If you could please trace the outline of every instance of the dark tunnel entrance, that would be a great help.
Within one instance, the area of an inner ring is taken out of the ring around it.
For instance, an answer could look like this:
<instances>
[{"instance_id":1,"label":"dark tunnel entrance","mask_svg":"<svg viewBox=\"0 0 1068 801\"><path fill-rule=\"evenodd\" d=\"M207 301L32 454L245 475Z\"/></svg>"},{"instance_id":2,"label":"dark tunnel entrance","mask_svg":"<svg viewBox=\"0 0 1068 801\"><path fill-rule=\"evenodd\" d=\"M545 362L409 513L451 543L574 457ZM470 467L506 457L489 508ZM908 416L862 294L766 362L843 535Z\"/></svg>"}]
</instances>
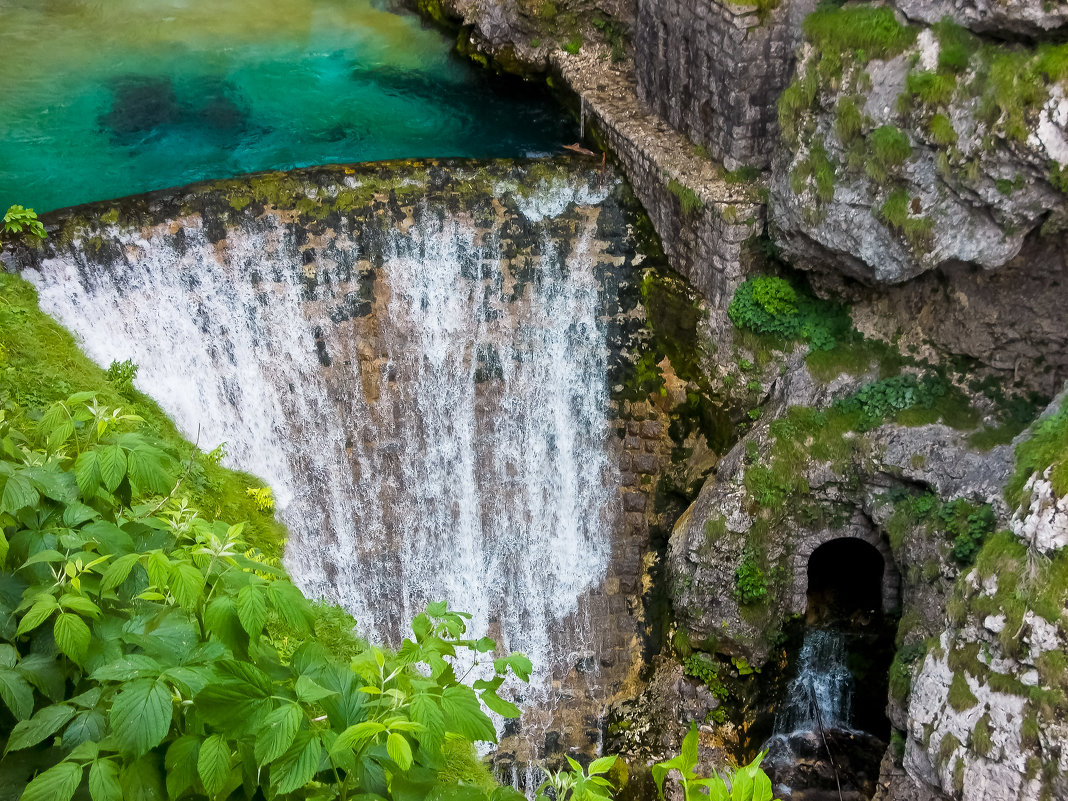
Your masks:
<instances>
[{"instance_id":1,"label":"dark tunnel entrance","mask_svg":"<svg viewBox=\"0 0 1068 801\"><path fill-rule=\"evenodd\" d=\"M824 543L812 553L808 566L807 605L806 621L810 625L824 625L833 624L847 628L869 625L880 617L883 607L883 581L886 568L883 557L875 547L861 539L841 538Z\"/></svg>"}]
</instances>

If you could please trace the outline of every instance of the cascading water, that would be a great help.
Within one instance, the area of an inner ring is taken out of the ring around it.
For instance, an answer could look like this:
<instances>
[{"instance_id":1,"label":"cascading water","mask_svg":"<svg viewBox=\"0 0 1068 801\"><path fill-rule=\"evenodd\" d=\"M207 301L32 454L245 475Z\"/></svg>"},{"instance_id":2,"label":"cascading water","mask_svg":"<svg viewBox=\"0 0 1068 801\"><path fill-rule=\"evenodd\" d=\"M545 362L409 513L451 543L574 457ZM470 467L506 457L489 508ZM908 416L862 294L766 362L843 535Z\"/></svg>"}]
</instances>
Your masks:
<instances>
[{"instance_id":1,"label":"cascading water","mask_svg":"<svg viewBox=\"0 0 1068 801\"><path fill-rule=\"evenodd\" d=\"M440 197L417 204L407 217L356 230L345 217L330 234L298 235L274 213L231 224L224 241L214 241L197 216L183 218L181 238L167 224L146 230L107 229L118 256L101 265L64 253L25 273L38 288L42 307L79 335L87 352L101 365L131 357L140 368L137 381L205 451L225 441L227 465L260 475L275 489L277 510L291 533L285 565L307 594L336 601L354 613L364 633L397 642L411 617L429 601L442 600L473 614L472 631L497 637L504 648L527 652L538 670L524 701L549 703L550 676L597 642L581 599L605 577L618 475L610 454L607 375L609 355L593 245L597 205L612 187L577 179L526 190L504 185L518 212L479 221Z\"/></svg>"},{"instance_id":2,"label":"cascading water","mask_svg":"<svg viewBox=\"0 0 1068 801\"><path fill-rule=\"evenodd\" d=\"M798 660L797 675L788 683L784 705L776 716L774 730L775 735L788 735L795 732L818 731L820 727L827 729L850 729L851 707L854 679L846 663L846 645L843 633L832 629L810 628L806 632Z\"/></svg>"}]
</instances>

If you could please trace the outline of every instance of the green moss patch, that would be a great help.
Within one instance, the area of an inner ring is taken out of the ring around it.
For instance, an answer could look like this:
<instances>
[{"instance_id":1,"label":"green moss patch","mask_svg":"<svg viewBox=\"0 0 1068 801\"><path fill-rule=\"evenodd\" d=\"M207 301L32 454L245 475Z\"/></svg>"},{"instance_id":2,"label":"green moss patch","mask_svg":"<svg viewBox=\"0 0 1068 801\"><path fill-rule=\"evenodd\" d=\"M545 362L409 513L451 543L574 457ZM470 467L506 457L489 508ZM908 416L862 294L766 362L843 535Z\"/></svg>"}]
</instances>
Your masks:
<instances>
[{"instance_id":1,"label":"green moss patch","mask_svg":"<svg viewBox=\"0 0 1068 801\"><path fill-rule=\"evenodd\" d=\"M1019 507L1024 501L1023 487L1033 474L1044 474L1048 469L1055 494L1059 497L1068 494L1068 400L1056 413L1041 420L1032 427L1029 437L1016 448L1016 469L1006 489L1006 499L1013 508Z\"/></svg>"}]
</instances>

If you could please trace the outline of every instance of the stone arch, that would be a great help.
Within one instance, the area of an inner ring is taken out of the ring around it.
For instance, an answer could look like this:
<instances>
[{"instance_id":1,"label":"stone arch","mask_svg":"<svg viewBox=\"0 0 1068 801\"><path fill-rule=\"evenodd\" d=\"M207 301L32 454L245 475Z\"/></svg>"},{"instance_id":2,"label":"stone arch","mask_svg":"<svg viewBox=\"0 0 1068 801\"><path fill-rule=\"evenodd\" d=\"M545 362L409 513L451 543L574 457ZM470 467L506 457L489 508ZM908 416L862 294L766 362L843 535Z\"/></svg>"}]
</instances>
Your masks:
<instances>
[{"instance_id":1,"label":"stone arch","mask_svg":"<svg viewBox=\"0 0 1068 801\"><path fill-rule=\"evenodd\" d=\"M876 555L881 561L882 572L873 576L874 568L860 583L875 581L878 586L879 612L890 613L900 608L900 577L891 551L881 534L865 516L858 513L846 525L840 528L804 532L798 539L793 561L793 591L791 601L792 612L804 615L808 610L809 594L810 566L815 556L817 563L827 558L835 558L834 551L822 551L822 556L816 557L821 548L837 542L835 549L842 548L837 555L844 571L849 569L849 553L856 555L869 554L872 558L870 565L874 566ZM854 543L843 545L842 541Z\"/></svg>"},{"instance_id":2,"label":"stone arch","mask_svg":"<svg viewBox=\"0 0 1068 801\"><path fill-rule=\"evenodd\" d=\"M844 537L830 540L817 547L810 556L807 572L807 594L806 617L810 622L824 621L832 619L841 621L870 620L883 611L883 580L886 568L885 560L878 550L862 539Z\"/></svg>"}]
</instances>

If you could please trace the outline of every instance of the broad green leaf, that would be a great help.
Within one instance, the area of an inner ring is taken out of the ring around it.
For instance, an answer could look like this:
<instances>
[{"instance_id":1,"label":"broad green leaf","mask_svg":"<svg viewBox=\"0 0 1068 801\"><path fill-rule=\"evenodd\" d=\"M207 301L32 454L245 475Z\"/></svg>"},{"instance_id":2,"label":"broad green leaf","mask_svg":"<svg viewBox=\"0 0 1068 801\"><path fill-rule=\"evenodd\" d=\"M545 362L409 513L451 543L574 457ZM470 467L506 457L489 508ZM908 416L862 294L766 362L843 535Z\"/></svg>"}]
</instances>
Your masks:
<instances>
[{"instance_id":1,"label":"broad green leaf","mask_svg":"<svg viewBox=\"0 0 1068 801\"><path fill-rule=\"evenodd\" d=\"M78 613L84 615L95 618L99 616L101 612L100 608L87 597L68 593L67 593L59 598L59 604L64 608Z\"/></svg>"},{"instance_id":2,"label":"broad green leaf","mask_svg":"<svg viewBox=\"0 0 1068 801\"><path fill-rule=\"evenodd\" d=\"M310 626L311 610L309 603L295 586L285 580L274 580L268 586L268 597L273 607L288 625L301 632L307 632Z\"/></svg>"},{"instance_id":3,"label":"broad green leaf","mask_svg":"<svg viewBox=\"0 0 1068 801\"><path fill-rule=\"evenodd\" d=\"M147 679L139 679L120 691L113 701L110 714L111 726L116 743L123 752L140 757L159 744L169 731L172 715L171 694L164 683Z\"/></svg>"},{"instance_id":4,"label":"broad green leaf","mask_svg":"<svg viewBox=\"0 0 1068 801\"><path fill-rule=\"evenodd\" d=\"M171 571L171 561L162 551L156 550L149 553L145 559L145 565L151 584L158 588L163 589L167 587L169 578Z\"/></svg>"},{"instance_id":5,"label":"broad green leaf","mask_svg":"<svg viewBox=\"0 0 1068 801\"><path fill-rule=\"evenodd\" d=\"M589 766L587 772L588 776L593 776L603 774L609 771L617 760L615 754L595 759Z\"/></svg>"},{"instance_id":6,"label":"broad green leaf","mask_svg":"<svg viewBox=\"0 0 1068 801\"><path fill-rule=\"evenodd\" d=\"M102 480L100 470L98 455L96 451L86 451L79 454L75 462L74 470L79 489L84 498L91 499L96 495Z\"/></svg>"},{"instance_id":7,"label":"broad green leaf","mask_svg":"<svg viewBox=\"0 0 1068 801\"><path fill-rule=\"evenodd\" d=\"M440 602L433 602L428 604L426 608L426 613L432 617L440 617L446 614L447 608L447 602L442 601Z\"/></svg>"},{"instance_id":8,"label":"broad green leaf","mask_svg":"<svg viewBox=\"0 0 1068 801\"><path fill-rule=\"evenodd\" d=\"M502 698L494 691L487 690L481 693L480 697L482 701L489 709L505 718L511 719L520 717L521 713L520 709L514 704Z\"/></svg>"},{"instance_id":9,"label":"broad green leaf","mask_svg":"<svg viewBox=\"0 0 1068 801\"><path fill-rule=\"evenodd\" d=\"M113 761L106 759L98 759L90 765L88 785L92 801L123 801L121 788L119 780L119 768Z\"/></svg>"},{"instance_id":10,"label":"broad green leaf","mask_svg":"<svg viewBox=\"0 0 1068 801\"><path fill-rule=\"evenodd\" d=\"M164 494L170 491L174 482L174 478L171 473L164 465L164 454L157 449L146 446L139 446L129 451L127 465L130 477L134 484L143 491L158 494Z\"/></svg>"},{"instance_id":11,"label":"broad green leaf","mask_svg":"<svg viewBox=\"0 0 1068 801\"><path fill-rule=\"evenodd\" d=\"M55 654L31 653L22 658L16 667L17 671L33 686L46 697L55 702L63 700L66 693L66 683L67 677L65 667Z\"/></svg>"},{"instance_id":12,"label":"broad green leaf","mask_svg":"<svg viewBox=\"0 0 1068 801\"><path fill-rule=\"evenodd\" d=\"M82 775L82 767L72 762L63 761L57 764L35 777L26 787L21 796L20 801L68 801L74 794L81 781Z\"/></svg>"},{"instance_id":13,"label":"broad green leaf","mask_svg":"<svg viewBox=\"0 0 1068 801\"><path fill-rule=\"evenodd\" d=\"M278 794L288 793L304 786L315 776L322 758L322 748L318 738L308 731L299 732L293 745L271 768L271 785L274 792Z\"/></svg>"},{"instance_id":14,"label":"broad green leaf","mask_svg":"<svg viewBox=\"0 0 1068 801\"><path fill-rule=\"evenodd\" d=\"M398 766L403 772L411 769L413 758L411 747L406 738L401 734L397 732L392 732L387 736L386 746L388 755Z\"/></svg>"},{"instance_id":15,"label":"broad green leaf","mask_svg":"<svg viewBox=\"0 0 1068 801\"><path fill-rule=\"evenodd\" d=\"M422 730L416 734L425 749L435 753L444 740L445 732L445 723L444 716L436 700L431 695L420 693L412 697L410 712L412 719L422 726Z\"/></svg>"},{"instance_id":16,"label":"broad green leaf","mask_svg":"<svg viewBox=\"0 0 1068 801\"><path fill-rule=\"evenodd\" d=\"M213 798L219 795L227 783L229 777L231 753L229 746L224 738L217 733L206 738L200 748L197 763L197 770L207 794Z\"/></svg>"},{"instance_id":17,"label":"broad green leaf","mask_svg":"<svg viewBox=\"0 0 1068 801\"><path fill-rule=\"evenodd\" d=\"M128 654L114 661L97 668L90 676L97 681L115 681L122 682L146 676L157 677L163 670L162 665L156 660L144 654Z\"/></svg>"},{"instance_id":18,"label":"broad green leaf","mask_svg":"<svg viewBox=\"0 0 1068 801\"><path fill-rule=\"evenodd\" d=\"M106 729L106 720L100 712L93 710L87 710L77 714L63 732L62 741L64 747L74 747L87 742L101 740L104 736Z\"/></svg>"},{"instance_id":19,"label":"broad green leaf","mask_svg":"<svg viewBox=\"0 0 1068 801\"><path fill-rule=\"evenodd\" d=\"M250 636L257 637L262 631L267 619L267 602L264 589L254 584L250 584L241 588L237 596L236 606L241 625Z\"/></svg>"},{"instance_id":20,"label":"broad green leaf","mask_svg":"<svg viewBox=\"0 0 1068 801\"><path fill-rule=\"evenodd\" d=\"M201 598L205 584L205 578L202 572L193 565L188 563L182 563L173 567L170 578L171 582L170 589L180 606L188 610L194 609L199 602Z\"/></svg>"},{"instance_id":21,"label":"broad green leaf","mask_svg":"<svg viewBox=\"0 0 1068 801\"><path fill-rule=\"evenodd\" d=\"M135 564L137 563L141 555L138 553L131 553L120 557L110 564L103 574L101 585L102 593L120 586L126 580Z\"/></svg>"},{"instance_id":22,"label":"broad green leaf","mask_svg":"<svg viewBox=\"0 0 1068 801\"><path fill-rule=\"evenodd\" d=\"M59 604L51 594L42 594L20 621L17 631L17 636L30 632L42 624L55 612L59 609Z\"/></svg>"},{"instance_id":23,"label":"broad green leaf","mask_svg":"<svg viewBox=\"0 0 1068 801\"><path fill-rule=\"evenodd\" d=\"M74 716L75 710L67 705L52 705L39 710L31 719L18 722L12 730L6 746L5 753L24 749L35 745L56 732Z\"/></svg>"},{"instance_id":24,"label":"broad green leaf","mask_svg":"<svg viewBox=\"0 0 1068 801\"><path fill-rule=\"evenodd\" d=\"M303 715L299 706L291 702L287 702L269 714L265 720L263 728L257 737L254 749L254 755L258 765L262 766L276 759L286 752L292 744L299 728Z\"/></svg>"},{"instance_id":25,"label":"broad green leaf","mask_svg":"<svg viewBox=\"0 0 1068 801\"><path fill-rule=\"evenodd\" d=\"M35 506L40 501L40 496L29 480L16 473L10 476L7 481L0 499L0 513L7 512L13 515L23 508Z\"/></svg>"},{"instance_id":26,"label":"broad green leaf","mask_svg":"<svg viewBox=\"0 0 1068 801\"><path fill-rule=\"evenodd\" d=\"M98 512L92 508L77 501L67 503L63 513L63 524L70 527L76 527L87 521L99 516Z\"/></svg>"},{"instance_id":27,"label":"broad green leaf","mask_svg":"<svg viewBox=\"0 0 1068 801\"><path fill-rule=\"evenodd\" d=\"M485 715L473 690L463 685L449 686L442 692L441 701L448 731L452 731L462 735L473 741L496 742L496 731L490 719Z\"/></svg>"},{"instance_id":28,"label":"broad green leaf","mask_svg":"<svg viewBox=\"0 0 1068 801\"><path fill-rule=\"evenodd\" d=\"M509 786L503 786L494 790L490 797L490 801L525 801L526 796Z\"/></svg>"},{"instance_id":29,"label":"broad green leaf","mask_svg":"<svg viewBox=\"0 0 1068 801\"><path fill-rule=\"evenodd\" d=\"M313 703L336 693L321 686L307 676L302 675L296 680L295 689L298 699L307 703Z\"/></svg>"},{"instance_id":30,"label":"broad green leaf","mask_svg":"<svg viewBox=\"0 0 1068 801\"><path fill-rule=\"evenodd\" d=\"M509 667L511 668L516 677L523 681L528 681L533 668L531 661L525 655L515 652L505 657L494 660L494 668L496 673L504 675Z\"/></svg>"},{"instance_id":31,"label":"broad green leaf","mask_svg":"<svg viewBox=\"0 0 1068 801\"><path fill-rule=\"evenodd\" d=\"M91 638L91 633L89 628L83 620L77 615L69 613L62 613L57 618L53 628L53 633L56 644L62 652L68 656L71 660L80 665L85 658Z\"/></svg>"},{"instance_id":32,"label":"broad green leaf","mask_svg":"<svg viewBox=\"0 0 1068 801\"><path fill-rule=\"evenodd\" d=\"M164 801L165 797L160 767L158 763L158 757L154 754L148 754L128 764L122 769L120 783L123 794L123 801Z\"/></svg>"},{"instance_id":33,"label":"broad green leaf","mask_svg":"<svg viewBox=\"0 0 1068 801\"><path fill-rule=\"evenodd\" d=\"M331 749L331 753L340 753L341 751L358 749L368 741L385 731L385 727L381 723L374 721L365 721L346 728L338 737Z\"/></svg>"},{"instance_id":34,"label":"broad green leaf","mask_svg":"<svg viewBox=\"0 0 1068 801\"><path fill-rule=\"evenodd\" d=\"M15 649L11 644L0 644L0 668L13 668L17 660L17 653Z\"/></svg>"},{"instance_id":35,"label":"broad green leaf","mask_svg":"<svg viewBox=\"0 0 1068 801\"><path fill-rule=\"evenodd\" d=\"M127 462L125 452L117 445L107 445L97 448L98 459L101 478L106 489L110 492L114 492L125 476L127 471Z\"/></svg>"},{"instance_id":36,"label":"broad green leaf","mask_svg":"<svg viewBox=\"0 0 1068 801\"><path fill-rule=\"evenodd\" d=\"M25 720L31 715L33 707L33 693L32 689L25 679L16 671L5 668L0 668L0 697L17 720Z\"/></svg>"},{"instance_id":37,"label":"broad green leaf","mask_svg":"<svg viewBox=\"0 0 1068 801\"><path fill-rule=\"evenodd\" d=\"M23 562L23 567L41 563L52 563L65 561L67 557L63 554L53 549L47 549L36 552Z\"/></svg>"},{"instance_id":38,"label":"broad green leaf","mask_svg":"<svg viewBox=\"0 0 1068 801\"><path fill-rule=\"evenodd\" d=\"M172 742L167 750L165 760L167 792L171 799L177 798L194 785L197 775L197 768L201 739L191 735L185 735Z\"/></svg>"}]
</instances>

